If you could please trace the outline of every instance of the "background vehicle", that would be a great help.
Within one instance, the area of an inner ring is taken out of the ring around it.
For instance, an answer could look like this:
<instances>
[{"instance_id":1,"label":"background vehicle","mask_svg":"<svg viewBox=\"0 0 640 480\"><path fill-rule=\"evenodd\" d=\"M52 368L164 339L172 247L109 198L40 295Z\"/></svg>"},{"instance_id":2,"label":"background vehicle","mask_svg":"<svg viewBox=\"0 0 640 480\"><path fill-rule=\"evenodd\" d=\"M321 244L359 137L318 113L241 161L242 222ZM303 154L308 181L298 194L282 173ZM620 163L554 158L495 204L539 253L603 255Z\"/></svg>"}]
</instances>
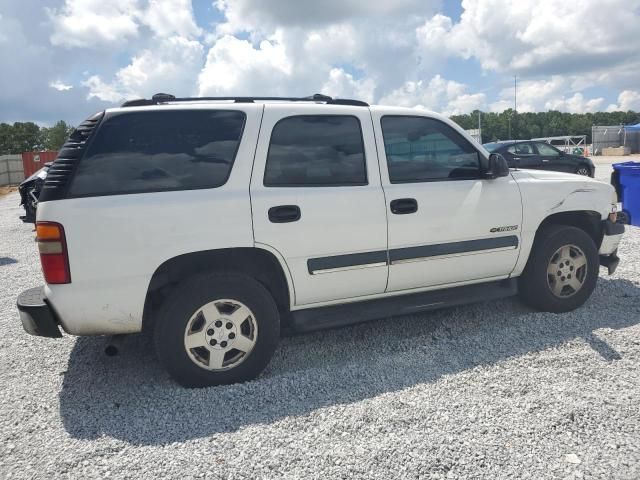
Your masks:
<instances>
[{"instance_id":1,"label":"background vehicle","mask_svg":"<svg viewBox=\"0 0 640 480\"><path fill-rule=\"evenodd\" d=\"M40 169L35 172L21 183L18 188L21 198L21 206L23 206L25 210L25 215L20 217L25 223L35 223L36 217L36 212L39 196L47 176L47 173L53 162L48 162Z\"/></svg>"},{"instance_id":2,"label":"background vehicle","mask_svg":"<svg viewBox=\"0 0 640 480\"><path fill-rule=\"evenodd\" d=\"M517 294L533 308L561 313L582 306L594 289L600 263L615 271L618 261L616 250L625 227L614 223L615 193L612 186L583 176L540 171L510 171L503 156L488 153L453 122L437 114L406 108L372 106L360 101L317 96L302 98L232 98L178 99L161 93L150 100L137 100L92 116L75 131L51 168L38 205L36 231L46 285L23 292L17 300L24 329L34 335L61 337L59 327L74 335L119 335L152 329L159 359L177 381L191 387L235 382L254 378L269 363L284 324L296 331L306 331Z\"/></svg>"},{"instance_id":3,"label":"background vehicle","mask_svg":"<svg viewBox=\"0 0 640 480\"><path fill-rule=\"evenodd\" d=\"M547 143L532 141L519 141L515 142L505 142L489 143L482 145L490 152L495 153L499 153L504 156L511 168L539 169L571 173L593 177L595 173L595 167L593 163L589 158L578 155L570 154L564 152Z\"/></svg>"}]
</instances>

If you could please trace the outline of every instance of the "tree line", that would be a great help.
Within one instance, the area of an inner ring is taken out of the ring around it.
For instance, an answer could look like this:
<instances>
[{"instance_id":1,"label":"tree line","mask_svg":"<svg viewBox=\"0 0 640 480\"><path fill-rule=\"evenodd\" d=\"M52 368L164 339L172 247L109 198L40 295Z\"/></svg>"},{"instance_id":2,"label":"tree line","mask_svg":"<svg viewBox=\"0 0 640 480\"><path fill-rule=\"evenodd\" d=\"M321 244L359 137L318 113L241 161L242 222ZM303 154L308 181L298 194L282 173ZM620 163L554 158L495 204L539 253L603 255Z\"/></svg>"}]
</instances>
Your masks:
<instances>
[{"instance_id":1,"label":"tree line","mask_svg":"<svg viewBox=\"0 0 640 480\"><path fill-rule=\"evenodd\" d=\"M578 135L587 135L587 143L591 143L591 126L624 125L640 123L640 113L631 111L623 112L602 112L578 114L567 113L558 111L516 113L512 108L500 113L474 111L469 114L452 116L451 119L465 129L478 129L478 116L480 116L482 135L482 141L486 143L501 140L515 139L516 140L555 136Z\"/></svg>"},{"instance_id":2,"label":"tree line","mask_svg":"<svg viewBox=\"0 0 640 480\"><path fill-rule=\"evenodd\" d=\"M602 112L579 114L566 113L557 111L537 112L525 112L521 113L508 109L501 113L475 111L468 114L451 116L450 118L465 129L474 129L478 127L478 117L480 116L482 131L482 141L486 143L499 140L516 139L526 139L551 136L574 135L587 135L587 143L591 143L591 127L595 125L623 125L640 123L640 113L631 111L623 112ZM75 128L61 120L51 127L42 127L32 122L0 123L0 154L7 154L47 150L58 151Z\"/></svg>"},{"instance_id":3,"label":"tree line","mask_svg":"<svg viewBox=\"0 0 640 480\"><path fill-rule=\"evenodd\" d=\"M9 154L18 154L27 151L42 151L47 150L54 151L58 151L75 128L60 120L51 127L42 127L32 122L16 122L12 124L4 123L0 123L0 155Z\"/></svg>"}]
</instances>

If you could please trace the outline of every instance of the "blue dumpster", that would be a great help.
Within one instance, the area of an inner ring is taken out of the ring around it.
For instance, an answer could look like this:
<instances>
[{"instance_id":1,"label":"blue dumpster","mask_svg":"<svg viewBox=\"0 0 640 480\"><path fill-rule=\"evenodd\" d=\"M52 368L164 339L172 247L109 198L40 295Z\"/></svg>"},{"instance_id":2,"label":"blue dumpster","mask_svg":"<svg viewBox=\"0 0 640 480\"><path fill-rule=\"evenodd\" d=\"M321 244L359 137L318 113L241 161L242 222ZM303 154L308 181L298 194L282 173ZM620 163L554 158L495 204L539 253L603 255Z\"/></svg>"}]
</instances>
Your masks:
<instances>
[{"instance_id":1,"label":"blue dumpster","mask_svg":"<svg viewBox=\"0 0 640 480\"><path fill-rule=\"evenodd\" d=\"M640 162L629 161L621 163L613 164L614 172L612 176L613 182L621 202L623 211L628 216L630 225L640 226Z\"/></svg>"}]
</instances>

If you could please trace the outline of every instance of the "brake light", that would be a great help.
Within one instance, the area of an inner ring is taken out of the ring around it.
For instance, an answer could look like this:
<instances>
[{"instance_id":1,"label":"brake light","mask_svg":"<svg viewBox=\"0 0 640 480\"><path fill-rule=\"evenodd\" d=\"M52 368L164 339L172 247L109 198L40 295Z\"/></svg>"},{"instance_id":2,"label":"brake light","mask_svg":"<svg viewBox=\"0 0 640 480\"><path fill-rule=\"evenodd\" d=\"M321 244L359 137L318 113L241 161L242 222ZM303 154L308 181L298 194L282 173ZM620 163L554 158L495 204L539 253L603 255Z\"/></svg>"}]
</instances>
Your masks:
<instances>
[{"instance_id":1,"label":"brake light","mask_svg":"<svg viewBox=\"0 0 640 480\"><path fill-rule=\"evenodd\" d=\"M40 255L41 264L45 280L48 284L66 284L71 283L70 271L64 229L62 225L54 222L36 222L36 239Z\"/></svg>"}]
</instances>

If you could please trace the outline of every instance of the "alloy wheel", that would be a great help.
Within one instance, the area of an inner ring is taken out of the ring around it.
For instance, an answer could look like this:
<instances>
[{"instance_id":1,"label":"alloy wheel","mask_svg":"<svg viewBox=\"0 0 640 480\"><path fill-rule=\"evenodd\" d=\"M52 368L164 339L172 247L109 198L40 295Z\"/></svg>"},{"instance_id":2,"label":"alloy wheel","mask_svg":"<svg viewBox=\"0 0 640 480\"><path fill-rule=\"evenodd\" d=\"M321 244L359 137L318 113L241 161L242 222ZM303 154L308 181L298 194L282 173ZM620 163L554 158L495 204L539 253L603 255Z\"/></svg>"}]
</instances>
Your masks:
<instances>
[{"instance_id":1,"label":"alloy wheel","mask_svg":"<svg viewBox=\"0 0 640 480\"><path fill-rule=\"evenodd\" d=\"M549 288L554 295L559 298L567 298L573 296L581 290L587 276L588 265L587 258L583 251L575 245L571 244L560 247L552 256L547 267L547 280Z\"/></svg>"},{"instance_id":2,"label":"alloy wheel","mask_svg":"<svg viewBox=\"0 0 640 480\"><path fill-rule=\"evenodd\" d=\"M220 299L208 303L197 310L191 317L186 327L184 335L184 345L189 358L198 366L208 370L217 371L225 370L235 367L244 361L255 347L258 333L258 327L254 314L245 304L236 300L228 299Z\"/></svg>"}]
</instances>

